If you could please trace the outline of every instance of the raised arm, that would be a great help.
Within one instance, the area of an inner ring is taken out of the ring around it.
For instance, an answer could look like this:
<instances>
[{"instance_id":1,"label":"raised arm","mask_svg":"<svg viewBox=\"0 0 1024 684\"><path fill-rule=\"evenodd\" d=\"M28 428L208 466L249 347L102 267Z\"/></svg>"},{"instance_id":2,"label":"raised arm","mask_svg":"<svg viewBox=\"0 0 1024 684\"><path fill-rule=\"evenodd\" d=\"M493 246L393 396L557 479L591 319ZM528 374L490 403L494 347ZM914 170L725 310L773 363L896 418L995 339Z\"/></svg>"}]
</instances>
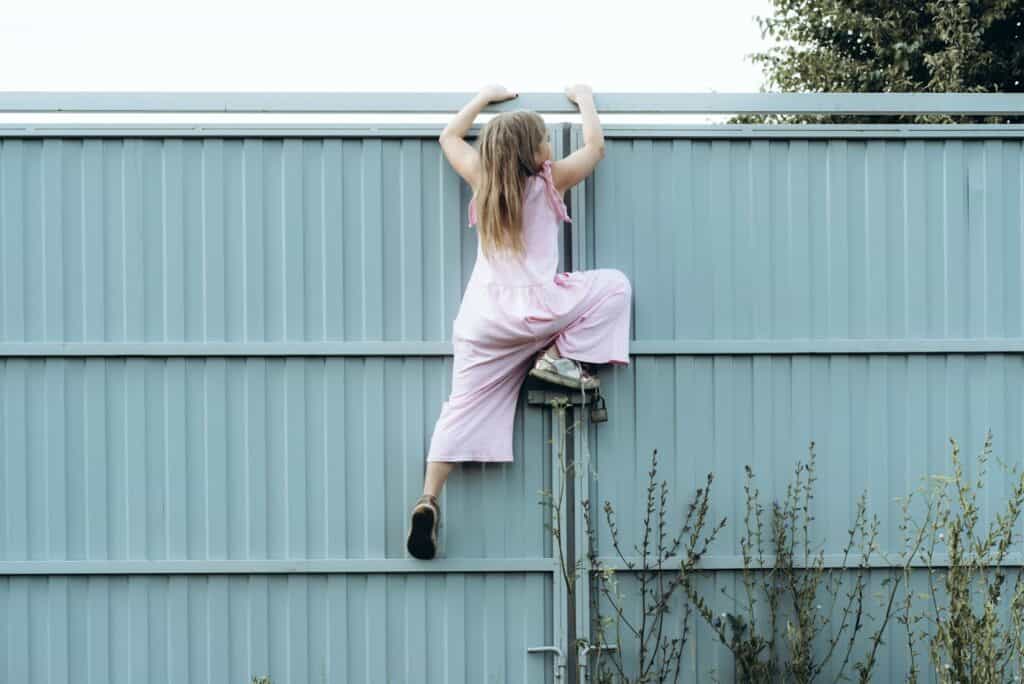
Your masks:
<instances>
[{"instance_id":1,"label":"raised arm","mask_svg":"<svg viewBox=\"0 0 1024 684\"><path fill-rule=\"evenodd\" d=\"M517 97L519 93L511 93L501 86L491 85L485 87L465 105L447 125L438 138L440 144L447 159L457 173L470 184L474 191L479 185L480 163L479 155L474 147L463 139L479 113L489 104Z\"/></svg>"},{"instance_id":2,"label":"raised arm","mask_svg":"<svg viewBox=\"0 0 1024 684\"><path fill-rule=\"evenodd\" d=\"M604 141L603 134L597 114L592 92L588 85L578 84L565 89L567 97L577 105L582 115L582 122L584 142L582 147L563 159L552 162L552 177L556 190L561 194L590 175L600 160L604 158Z\"/></svg>"}]
</instances>

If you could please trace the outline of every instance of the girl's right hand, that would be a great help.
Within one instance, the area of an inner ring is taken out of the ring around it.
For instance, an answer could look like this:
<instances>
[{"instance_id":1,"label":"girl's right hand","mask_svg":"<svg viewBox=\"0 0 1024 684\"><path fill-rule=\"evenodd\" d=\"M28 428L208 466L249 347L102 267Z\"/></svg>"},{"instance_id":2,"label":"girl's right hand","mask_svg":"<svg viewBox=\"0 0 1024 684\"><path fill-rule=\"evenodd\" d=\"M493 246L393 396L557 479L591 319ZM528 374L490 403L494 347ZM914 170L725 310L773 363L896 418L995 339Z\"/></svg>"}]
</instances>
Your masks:
<instances>
[{"instance_id":1,"label":"girl's right hand","mask_svg":"<svg viewBox=\"0 0 1024 684\"><path fill-rule=\"evenodd\" d=\"M590 86L585 84L576 84L566 88L565 91L566 96L575 104L579 105L579 97L588 97L592 98L593 94Z\"/></svg>"}]
</instances>

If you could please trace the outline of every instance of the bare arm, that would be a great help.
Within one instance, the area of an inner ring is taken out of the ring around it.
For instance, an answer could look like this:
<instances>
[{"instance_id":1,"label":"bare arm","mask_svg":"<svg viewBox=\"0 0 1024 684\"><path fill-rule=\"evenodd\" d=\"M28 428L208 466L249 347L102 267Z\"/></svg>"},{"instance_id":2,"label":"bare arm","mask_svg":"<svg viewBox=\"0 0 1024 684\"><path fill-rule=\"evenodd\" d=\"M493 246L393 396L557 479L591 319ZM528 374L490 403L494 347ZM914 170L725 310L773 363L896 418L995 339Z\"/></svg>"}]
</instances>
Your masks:
<instances>
[{"instance_id":1,"label":"bare arm","mask_svg":"<svg viewBox=\"0 0 1024 684\"><path fill-rule=\"evenodd\" d=\"M475 189L479 186L480 170L480 162L479 155L475 148L463 139L479 113L490 103L516 97L519 93L510 93L502 86L487 86L465 105L447 125L438 138L439 142L446 157L456 172Z\"/></svg>"},{"instance_id":2,"label":"bare arm","mask_svg":"<svg viewBox=\"0 0 1024 684\"><path fill-rule=\"evenodd\" d=\"M552 178L557 191L561 194L582 181L591 174L600 160L604 158L605 145L602 131L596 110L591 89L587 86L580 84L566 89L567 96L578 105L582 118L584 143L582 147L563 159L552 163Z\"/></svg>"}]
</instances>

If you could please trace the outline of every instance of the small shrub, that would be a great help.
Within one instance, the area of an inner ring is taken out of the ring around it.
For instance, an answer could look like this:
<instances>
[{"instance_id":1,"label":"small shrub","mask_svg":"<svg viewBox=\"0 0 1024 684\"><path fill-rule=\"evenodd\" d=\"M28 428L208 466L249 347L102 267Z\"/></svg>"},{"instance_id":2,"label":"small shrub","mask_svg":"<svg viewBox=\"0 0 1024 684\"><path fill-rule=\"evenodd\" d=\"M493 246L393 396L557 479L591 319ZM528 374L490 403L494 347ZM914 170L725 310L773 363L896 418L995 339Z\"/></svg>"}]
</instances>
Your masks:
<instances>
[{"instance_id":1,"label":"small shrub","mask_svg":"<svg viewBox=\"0 0 1024 684\"><path fill-rule=\"evenodd\" d=\"M685 592L706 624L733 655L737 681L755 683L785 681L805 683L815 681L833 659L841 658L836 679L842 678L864 629L866 579L879 528L878 516L868 517L865 492L858 499L854 523L848 530L839 566L826 567L823 545L813 544L810 533L815 467L814 441L806 464L798 461L782 502L773 500L766 530L765 512L750 465L745 467L745 535L740 539L744 596L735 598L722 591L740 611L716 613L690 580L684 583ZM862 682L870 678L877 649L886 621L872 634L868 657L852 665ZM837 605L842 606L838 626L828 623ZM759 620L757 607L762 601L767 607L767 617ZM843 580L852 581L852 587L843 593ZM766 546L770 550L774 559L766 559ZM860 557L856 565L850 565L853 555ZM890 587L890 606L896 588ZM824 648L816 649L823 639Z\"/></svg>"},{"instance_id":2,"label":"small shrub","mask_svg":"<svg viewBox=\"0 0 1024 684\"><path fill-rule=\"evenodd\" d=\"M619 590L615 569L607 566L596 556L597 542L588 498L581 501L589 545L588 557L599 589L592 596L592 614L596 617L596 665L591 682L611 682L614 675L618 674L617 682L678 682L683 650L688 634L691 607L685 603L681 635L673 638L663 634L665 616L669 613L672 596L696 566L726 523L725 517L707 529L712 474L708 473L706 486L698 489L689 505L679 534L667 539L665 510L668 497L668 482L655 483L657 468L657 449L653 449L648 477L647 500L641 540L638 549L640 565L625 556L620 545L614 511L610 501L605 500L604 511L614 549L629 572L635 574L638 583L641 608L639 621L633 622L625 615L623 594ZM627 674L623 662L622 625L639 645L637 673ZM606 598L616 615L600 616L599 595ZM614 650L601 650L600 646L609 643L607 631L614 624ZM614 672L604 672L602 654L613 664ZM679 555L679 572L665 562ZM657 498L656 527L652 525L651 517L655 512Z\"/></svg>"},{"instance_id":3,"label":"small shrub","mask_svg":"<svg viewBox=\"0 0 1024 684\"><path fill-rule=\"evenodd\" d=\"M981 526L977 497L984 484L993 439L989 430L978 459L979 473L973 486L963 473L957 441L951 437L953 475L931 477L931 487L923 486L915 492L923 497L924 518L916 523L909 512L911 492L904 507L903 529L916 529L926 542L904 555L925 565L928 591L917 595L906 589L899 622L904 625L911 664L908 681L918 681L918 642L927 641L928 658L939 682L968 682L982 684L1019 680L1024 664L1024 582L1018 566L1012 588L1007 586L1007 556L1013 544L1024 501L1024 475L1003 463L1014 482L1003 511L996 512L988 526ZM923 608L915 608L915 598L925 601Z\"/></svg>"},{"instance_id":4,"label":"small shrub","mask_svg":"<svg viewBox=\"0 0 1024 684\"><path fill-rule=\"evenodd\" d=\"M597 652L593 682L677 682L694 610L735 658L736 682L815 682L835 663L834 680L870 681L877 664L879 651L891 619L902 625L910 665L905 680L916 684L921 673L918 662L924 647L938 682L984 684L1020 680L1024 667L1024 569L1006 567L1024 504L1024 473L1003 464L1013 481L1012 490L989 525L981 525L977 496L983 485L992 442L990 431L979 459L979 474L973 486L963 474L957 441L951 438L953 474L925 477L923 486L901 498L903 548L895 560L878 549L879 517L867 513L867 492L860 495L838 562L826 564L823 544L811 540L816 457L812 440L807 463L797 462L783 499L763 506L751 467L746 465L744 533L741 538L743 597L723 593L738 610L716 613L696 586L701 561L727 521L709 522L712 473L690 502L679 534L666 540L665 507L669 492L666 481L656 485L657 449L652 454L638 564L621 551L613 506L605 500L604 510L615 552L640 585L640 619L629 620L614 568L605 566L596 555L597 541L588 498L581 501L589 547L588 557L596 587L591 597L595 644L583 637L576 642ZM584 564L567 569L560 527L565 481L572 476L560 448L561 488L556 494L540 491L552 509L552 534L570 601L574 599L576 579ZM882 580L880 620L869 630L865 595L873 557L881 557L891 575ZM662 636L672 596L679 587L686 598L679 637ZM638 672L627 673L622 659L622 628L638 643ZM926 572L928 591L915 593L912 580L915 573ZM613 615L600 615L600 595L612 606ZM605 661L613 664L613 672L599 669ZM924 510L911 510L919 500Z\"/></svg>"}]
</instances>

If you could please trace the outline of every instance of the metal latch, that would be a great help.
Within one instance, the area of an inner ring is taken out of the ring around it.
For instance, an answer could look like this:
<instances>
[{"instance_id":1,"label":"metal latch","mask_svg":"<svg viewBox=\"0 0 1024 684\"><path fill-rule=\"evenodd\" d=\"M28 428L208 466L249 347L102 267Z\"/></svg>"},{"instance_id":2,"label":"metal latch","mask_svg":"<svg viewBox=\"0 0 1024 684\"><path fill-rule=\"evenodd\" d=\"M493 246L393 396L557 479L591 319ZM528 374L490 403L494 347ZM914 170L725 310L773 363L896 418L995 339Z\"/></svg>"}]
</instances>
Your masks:
<instances>
[{"instance_id":1,"label":"metal latch","mask_svg":"<svg viewBox=\"0 0 1024 684\"><path fill-rule=\"evenodd\" d=\"M527 651L531 653L544 652L552 652L556 654L554 672L554 680L559 682L562 678L561 670L565 668L564 655L561 650L556 646L539 646L537 647L528 647Z\"/></svg>"}]
</instances>

